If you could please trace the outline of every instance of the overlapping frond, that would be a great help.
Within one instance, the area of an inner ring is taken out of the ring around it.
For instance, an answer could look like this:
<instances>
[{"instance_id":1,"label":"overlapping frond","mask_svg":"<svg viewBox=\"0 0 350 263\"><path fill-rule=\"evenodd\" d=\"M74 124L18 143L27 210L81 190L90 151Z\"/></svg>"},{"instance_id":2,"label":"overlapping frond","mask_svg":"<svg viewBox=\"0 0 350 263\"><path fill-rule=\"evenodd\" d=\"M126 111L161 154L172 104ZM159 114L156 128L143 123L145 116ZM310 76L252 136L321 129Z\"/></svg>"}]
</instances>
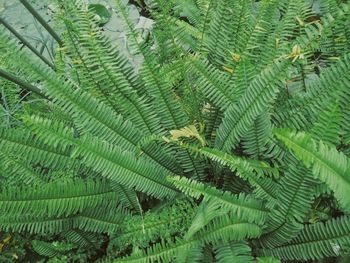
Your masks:
<instances>
[{"instance_id":1,"label":"overlapping frond","mask_svg":"<svg viewBox=\"0 0 350 263\"><path fill-rule=\"evenodd\" d=\"M9 215L14 214L26 214L31 213L44 214L49 217L56 216L65 216L83 211L87 208L103 208L107 209L111 206L116 205L118 201L118 194L112 190L106 182L75 180L60 180L33 187L28 187L21 189L9 188L5 191L1 192L0 197L1 211ZM74 185L74 188L70 188L69 185Z\"/></svg>"},{"instance_id":2,"label":"overlapping frond","mask_svg":"<svg viewBox=\"0 0 350 263\"><path fill-rule=\"evenodd\" d=\"M33 214L29 213L25 214L2 215L0 219L0 226L4 231L29 233L34 234L57 234L74 229L80 229L84 231L88 231L100 233L107 233L112 234L118 231L123 220L127 217L128 213L124 212L120 209L115 209L111 208L108 211L94 208L96 209L88 209L80 213L67 216L54 217L49 217L45 214Z\"/></svg>"},{"instance_id":3,"label":"overlapping frond","mask_svg":"<svg viewBox=\"0 0 350 263\"><path fill-rule=\"evenodd\" d=\"M266 231L259 240L260 244L265 247L276 247L289 241L298 234L303 227L302 221L304 222L311 207L311 203L313 199L312 191L315 186L315 181L312 177L310 171L304 167L297 161L291 162L285 172L285 176L280 181L280 191L278 192L276 205L269 214L269 219L266 225Z\"/></svg>"},{"instance_id":4,"label":"overlapping frond","mask_svg":"<svg viewBox=\"0 0 350 263\"><path fill-rule=\"evenodd\" d=\"M344 249L348 248L350 244L350 240L349 217L345 216L339 218L306 226L299 235L290 242L284 245L272 249L262 250L262 254L272 255L283 260L303 260L316 259L325 257L338 256L344 252Z\"/></svg>"},{"instance_id":5,"label":"overlapping frond","mask_svg":"<svg viewBox=\"0 0 350 263\"><path fill-rule=\"evenodd\" d=\"M175 258L177 254L185 253L196 247L202 246L204 244L212 243L216 244L222 241L238 241L243 239L246 237L250 238L260 236L261 230L257 225L236 220L229 216L223 216L215 219L204 229L196 234L192 239L186 240L182 240L178 239L175 243L171 242L167 244L163 242L150 247L146 252L140 251L136 252L130 256L122 259L115 260L112 262L144 262L155 261L170 262Z\"/></svg>"},{"instance_id":6,"label":"overlapping frond","mask_svg":"<svg viewBox=\"0 0 350 263\"><path fill-rule=\"evenodd\" d=\"M215 257L216 258L218 263L228 263L232 262L243 263L253 262L252 252L251 249L247 243L243 241L239 242L230 242L226 244L218 244L215 249L216 254Z\"/></svg>"},{"instance_id":7,"label":"overlapping frond","mask_svg":"<svg viewBox=\"0 0 350 263\"><path fill-rule=\"evenodd\" d=\"M186 125L187 119L186 117L180 109L180 106L171 87L164 77L159 74L159 66L156 59L155 54L151 51L150 47L145 44L140 42L137 31L134 28L128 17L127 8L120 0L116 0L116 5L118 13L122 19L125 26L125 30L128 35L129 43L135 54L141 54L143 61L140 70L140 75L144 83L147 92L152 98L152 104L158 108L158 113L165 128L169 129L182 127Z\"/></svg>"},{"instance_id":8,"label":"overlapping frond","mask_svg":"<svg viewBox=\"0 0 350 263\"><path fill-rule=\"evenodd\" d=\"M350 171L349 159L344 154L340 152L333 146L328 145L320 141L313 140L310 135L301 132L297 133L296 132L284 129L274 130L274 132L277 138L283 141L287 147L291 149L295 154L306 166L311 168L314 176L327 184L334 192L335 197L338 199L344 210L349 211L350 207L350 201L349 196L350 184L349 169Z\"/></svg>"},{"instance_id":9,"label":"overlapping frond","mask_svg":"<svg viewBox=\"0 0 350 263\"><path fill-rule=\"evenodd\" d=\"M203 200L212 203L216 203L219 207L226 208L230 209L237 217L249 222L258 223L263 223L267 213L262 207L260 203L252 198L243 194L237 196L233 195L228 192L223 192L213 187L204 185L202 183L191 180L185 178L175 177L170 178L174 185L187 195L198 199L203 195Z\"/></svg>"},{"instance_id":10,"label":"overlapping frond","mask_svg":"<svg viewBox=\"0 0 350 263\"><path fill-rule=\"evenodd\" d=\"M276 97L276 95L279 90L278 85L278 81L283 70L287 64L287 61L280 61L262 71L260 75L253 80L237 104L233 104L226 110L222 122L217 131L217 137L215 143L216 148L228 151L235 147L243 136L253 124L255 119L263 112Z\"/></svg>"},{"instance_id":11,"label":"overlapping frond","mask_svg":"<svg viewBox=\"0 0 350 263\"><path fill-rule=\"evenodd\" d=\"M46 120L38 117L32 117L29 121L36 129L40 129L41 136L55 138L56 141L63 145L69 144L74 146L70 157L78 159L86 165L106 178L110 179L125 186L133 188L140 191L146 192L157 197L170 197L176 194L172 186L165 179L170 173L160 167L155 166L152 162L148 162L147 159L137 158L132 152L124 151L120 147L101 140L90 135L86 135L79 138L69 138L61 125L54 125L50 120ZM157 187L158 183L160 187Z\"/></svg>"}]
</instances>

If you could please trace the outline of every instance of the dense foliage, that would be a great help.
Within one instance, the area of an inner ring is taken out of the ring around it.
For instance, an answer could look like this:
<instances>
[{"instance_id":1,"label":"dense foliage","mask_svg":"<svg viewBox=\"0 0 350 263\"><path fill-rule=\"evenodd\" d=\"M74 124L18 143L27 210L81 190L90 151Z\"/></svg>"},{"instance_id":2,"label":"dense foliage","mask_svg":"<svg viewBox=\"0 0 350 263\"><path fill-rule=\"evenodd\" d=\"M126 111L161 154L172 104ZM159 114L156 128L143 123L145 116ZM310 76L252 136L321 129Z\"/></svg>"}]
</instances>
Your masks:
<instances>
[{"instance_id":1,"label":"dense foliage","mask_svg":"<svg viewBox=\"0 0 350 263\"><path fill-rule=\"evenodd\" d=\"M116 0L115 9L124 23L128 47L134 56L143 60L139 68L132 66L129 60L105 36L95 13L84 1L58 1L57 27L61 29L52 65L19 44L13 35L4 28L0 29L1 85L0 174L0 262L91 262L99 259L108 262L271 262L302 261L314 262L327 257L330 262L349 262L350 240L350 5L347 1L335 0L306 1L302 0L168 0L137 1L147 15L155 21L152 32L146 36L137 30L128 15L128 3ZM318 9L311 7L317 1Z\"/></svg>"}]
</instances>

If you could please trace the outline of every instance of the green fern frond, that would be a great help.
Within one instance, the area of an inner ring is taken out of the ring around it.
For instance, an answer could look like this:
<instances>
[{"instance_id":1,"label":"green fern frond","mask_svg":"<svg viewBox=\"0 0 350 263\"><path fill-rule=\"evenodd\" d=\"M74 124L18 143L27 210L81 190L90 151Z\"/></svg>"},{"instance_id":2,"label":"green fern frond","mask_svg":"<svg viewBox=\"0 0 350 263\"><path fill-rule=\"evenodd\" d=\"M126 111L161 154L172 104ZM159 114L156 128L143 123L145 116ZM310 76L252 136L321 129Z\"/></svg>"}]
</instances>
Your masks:
<instances>
[{"instance_id":1,"label":"green fern frond","mask_svg":"<svg viewBox=\"0 0 350 263\"><path fill-rule=\"evenodd\" d=\"M252 253L251 249L247 243L243 241L239 242L230 242L226 244L218 244L215 248L215 254L216 252L215 259L216 257L218 263L232 263L230 262L241 263L254 262L253 260Z\"/></svg>"},{"instance_id":2,"label":"green fern frond","mask_svg":"<svg viewBox=\"0 0 350 263\"><path fill-rule=\"evenodd\" d=\"M273 131L277 138L284 142L286 146L292 150L295 154L307 167L311 167L314 176L327 184L334 192L335 197L337 198L345 211L350 211L350 199L348 193L350 190L350 182L349 171L350 167L349 160L344 154L340 152L333 146L327 145L321 141L316 141L309 135L301 132L297 133L286 129L282 129Z\"/></svg>"},{"instance_id":3,"label":"green fern frond","mask_svg":"<svg viewBox=\"0 0 350 263\"><path fill-rule=\"evenodd\" d=\"M50 258L55 256L64 255L68 253L73 249L77 247L75 245L63 242L47 242L39 240L33 240L31 243L33 250L40 255L45 256Z\"/></svg>"},{"instance_id":4,"label":"green fern frond","mask_svg":"<svg viewBox=\"0 0 350 263\"><path fill-rule=\"evenodd\" d=\"M187 118L180 109L180 105L176 99L171 87L170 88L165 78L159 75L158 65L155 56L149 47L139 42L138 34L129 20L127 12L127 9L121 1L117 0L116 5L117 10L125 26L125 29L129 37L130 44L133 49L135 54L142 54L143 62L140 71L141 78L143 79L147 92L152 96L152 103L160 109L158 113L161 119L161 122L166 129L178 128L186 126Z\"/></svg>"},{"instance_id":5,"label":"green fern frond","mask_svg":"<svg viewBox=\"0 0 350 263\"><path fill-rule=\"evenodd\" d=\"M339 104L337 102L333 104L329 104L327 108L318 116L318 119L312 128L309 132L315 139L335 145L339 144L341 131L341 114Z\"/></svg>"},{"instance_id":6,"label":"green fern frond","mask_svg":"<svg viewBox=\"0 0 350 263\"><path fill-rule=\"evenodd\" d=\"M70 156L81 161L86 165L103 176L116 182L128 187L147 192L151 195L159 197L171 196L176 194L172 186L166 181L165 176L171 174L166 170L156 166L151 162L147 162L146 159L137 158L132 152L124 151L119 147L91 136L87 135L80 138L68 138L64 131L60 125L52 125L51 121L40 118L30 118L31 124L38 128L44 136L55 138L59 142L63 144L68 143L60 138L64 138L74 147ZM135 177L140 179L135 181ZM159 183L160 187L155 187Z\"/></svg>"},{"instance_id":7,"label":"green fern frond","mask_svg":"<svg viewBox=\"0 0 350 263\"><path fill-rule=\"evenodd\" d=\"M338 256L344 251L341 251L350 245L350 240L349 217L346 216L331 220L324 222L318 223L307 226L302 230L300 234L290 242L284 245L272 249L262 250L261 252L266 255L272 255L283 260L304 260L315 259L334 256Z\"/></svg>"},{"instance_id":8,"label":"green fern frond","mask_svg":"<svg viewBox=\"0 0 350 263\"><path fill-rule=\"evenodd\" d=\"M260 203L252 198L243 194L236 196L233 195L228 192L223 192L213 187L205 185L201 183L196 181L178 177L173 177L168 179L179 189L187 195L198 199L202 196L204 197L203 201L213 202L217 203L217 205L223 208L227 208L231 210L236 214L238 218L245 220L249 222L258 223L263 223L268 212L262 208Z\"/></svg>"},{"instance_id":9,"label":"green fern frond","mask_svg":"<svg viewBox=\"0 0 350 263\"><path fill-rule=\"evenodd\" d=\"M295 160L286 168L284 177L280 181L280 191L278 192L276 205L269 214L269 219L264 233L259 240L260 244L264 247L276 247L289 241L298 234L303 227L302 223L306 220L308 212L311 208L311 204L313 200L312 190L315 188L315 181L312 177L310 171L301 165L298 161Z\"/></svg>"},{"instance_id":10,"label":"green fern frond","mask_svg":"<svg viewBox=\"0 0 350 263\"><path fill-rule=\"evenodd\" d=\"M12 214L25 214L32 213L45 214L49 217L56 216L66 216L80 212L88 208L105 207L107 210L109 206L117 204L118 200L117 194L103 181L98 182L90 181L74 180L72 181L64 180L51 182L35 187L19 189L9 188L0 193L0 202L1 206L0 210L9 215ZM68 187L74 184L74 188Z\"/></svg>"},{"instance_id":11,"label":"green fern frond","mask_svg":"<svg viewBox=\"0 0 350 263\"><path fill-rule=\"evenodd\" d=\"M54 169L60 169L74 166L77 163L69 157L69 151L61 149L63 147L54 147L51 145L47 145L37 138L32 134L19 129L0 129L0 142L1 150L3 153L15 155L25 159L26 163L40 163L43 165L49 166Z\"/></svg>"},{"instance_id":12,"label":"green fern frond","mask_svg":"<svg viewBox=\"0 0 350 263\"><path fill-rule=\"evenodd\" d=\"M246 134L243 138L242 143L245 153L249 154L252 158L256 159L261 158L266 151L267 143L268 143L268 139L271 133L271 127L270 118L266 112L265 112L258 116L250 130Z\"/></svg>"},{"instance_id":13,"label":"green fern frond","mask_svg":"<svg viewBox=\"0 0 350 263\"><path fill-rule=\"evenodd\" d=\"M30 185L32 184L37 185L43 182L43 177L41 173L32 168L30 164L25 162L22 160L15 157L10 154L6 154L0 151L0 158L2 165L1 169L4 176L8 181L7 182L10 186L17 185Z\"/></svg>"},{"instance_id":14,"label":"green fern frond","mask_svg":"<svg viewBox=\"0 0 350 263\"><path fill-rule=\"evenodd\" d=\"M198 86L198 90L203 93L205 97L217 107L221 109L221 110L225 110L228 106L235 98L235 92L231 86L229 86L229 81L230 77L225 73L220 71L213 66L206 60L201 60L197 58L189 58L187 68L187 74L193 78L193 73L197 78L196 82L195 80L195 85Z\"/></svg>"},{"instance_id":15,"label":"green fern frond","mask_svg":"<svg viewBox=\"0 0 350 263\"><path fill-rule=\"evenodd\" d=\"M212 243L216 244L222 241L228 241L241 240L245 237L255 237L260 236L261 230L257 225L240 221L236 221L229 216L222 216L224 217L219 217L213 220L208 227L199 232L190 240L178 240L174 243L165 244L164 242L155 245L151 247L145 252L140 251L126 258L115 260L112 262L131 262L135 263L140 262L158 261L165 262L171 262L174 257L178 254L185 253L196 247L201 246L204 244Z\"/></svg>"},{"instance_id":16,"label":"green fern frond","mask_svg":"<svg viewBox=\"0 0 350 263\"><path fill-rule=\"evenodd\" d=\"M106 37L102 35L100 30L94 22L93 15L89 13L88 7L79 3L74 3L74 6L70 7L70 3L64 3L67 9L66 14L76 14L75 22L71 18L69 26L75 29L68 28L67 33L73 34L69 31L74 31L73 39L68 39L72 42L71 44L76 50L82 63L86 68L84 72L89 75L90 79L86 81L87 85L94 84L112 107L117 108L117 112L122 113L123 117L130 120L133 124L145 133L161 133L159 122L156 112L150 106L145 99L137 95L135 87L136 77L132 76L128 79L131 69L127 62L110 44ZM79 77L80 81L84 76L80 75ZM99 65L98 69L95 65Z\"/></svg>"},{"instance_id":17,"label":"green fern frond","mask_svg":"<svg viewBox=\"0 0 350 263\"><path fill-rule=\"evenodd\" d=\"M107 233L111 234L116 232L120 229L120 225L129 214L121 209L114 209L111 207L109 211L101 209L94 209L90 210L88 209L79 214L71 215L67 217L62 216L60 217L49 217L44 214L33 214L29 213L25 214L9 215L3 215L0 219L0 227L6 231L31 233L32 234L57 234L74 229L99 233Z\"/></svg>"},{"instance_id":18,"label":"green fern frond","mask_svg":"<svg viewBox=\"0 0 350 263\"><path fill-rule=\"evenodd\" d=\"M182 232L189 226L195 210L194 205L190 202L185 200L181 200L175 202L175 203L166 207L159 212L148 212L143 215L138 217L134 216L125 220L124 227L117 233L115 235L112 242L113 246L119 250L131 245L134 247L148 247L149 243L157 241L159 238L166 239L170 238L173 234Z\"/></svg>"},{"instance_id":19,"label":"green fern frond","mask_svg":"<svg viewBox=\"0 0 350 263\"><path fill-rule=\"evenodd\" d=\"M231 105L225 112L222 122L217 131L217 137L215 143L215 147L223 150L227 152L237 145L239 141L249 129L250 129L258 115L262 113L276 97L276 95L279 89L277 83L283 70L284 70L287 65L287 61L280 61L282 62L277 62L272 66L262 71L260 75L253 80L239 101L237 105L235 104Z\"/></svg>"},{"instance_id":20,"label":"green fern frond","mask_svg":"<svg viewBox=\"0 0 350 263\"><path fill-rule=\"evenodd\" d=\"M276 194L278 190L279 186L273 182L270 178L266 178L263 176L267 174L276 176L278 172L275 168L271 167L266 163L253 160L246 159L236 156L228 154L214 148L205 148L207 147L200 148L192 147L191 149L194 153L198 153L222 165L229 167L231 171L236 172L243 179L248 181L255 188L254 192L257 197L264 199L266 198L270 201L276 200Z\"/></svg>"}]
</instances>

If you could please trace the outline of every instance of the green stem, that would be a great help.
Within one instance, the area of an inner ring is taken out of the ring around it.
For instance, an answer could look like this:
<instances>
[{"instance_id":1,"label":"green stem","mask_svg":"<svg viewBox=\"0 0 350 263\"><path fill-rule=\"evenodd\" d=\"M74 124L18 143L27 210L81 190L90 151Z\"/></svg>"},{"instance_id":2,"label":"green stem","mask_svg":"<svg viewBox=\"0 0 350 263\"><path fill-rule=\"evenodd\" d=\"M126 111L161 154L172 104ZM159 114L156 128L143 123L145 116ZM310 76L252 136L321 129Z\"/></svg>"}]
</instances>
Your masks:
<instances>
[{"instance_id":1,"label":"green stem","mask_svg":"<svg viewBox=\"0 0 350 263\"><path fill-rule=\"evenodd\" d=\"M41 54L37 51L35 47L31 45L28 41L9 24L2 18L0 16L0 23L2 24L14 35L27 47L46 64L53 69L55 69L54 65L47 59Z\"/></svg>"},{"instance_id":2,"label":"green stem","mask_svg":"<svg viewBox=\"0 0 350 263\"><path fill-rule=\"evenodd\" d=\"M8 72L7 72L0 68L0 77L4 78L14 83L19 85L25 89L25 90L33 92L44 98L47 98L40 89L23 80L22 80Z\"/></svg>"},{"instance_id":3,"label":"green stem","mask_svg":"<svg viewBox=\"0 0 350 263\"><path fill-rule=\"evenodd\" d=\"M63 42L58 35L50 26L40 15L26 0L20 0L20 1L23 5L35 18L49 33L58 43L61 46L63 46Z\"/></svg>"}]
</instances>

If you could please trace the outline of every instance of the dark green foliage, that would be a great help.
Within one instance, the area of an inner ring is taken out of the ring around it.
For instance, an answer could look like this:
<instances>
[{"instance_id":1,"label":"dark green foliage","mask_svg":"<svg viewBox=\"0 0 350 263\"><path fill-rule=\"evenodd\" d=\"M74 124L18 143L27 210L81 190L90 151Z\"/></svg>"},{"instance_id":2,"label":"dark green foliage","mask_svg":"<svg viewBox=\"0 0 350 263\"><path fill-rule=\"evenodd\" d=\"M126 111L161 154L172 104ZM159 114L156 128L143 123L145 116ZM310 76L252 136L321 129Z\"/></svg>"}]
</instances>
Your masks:
<instances>
[{"instance_id":1,"label":"dark green foliage","mask_svg":"<svg viewBox=\"0 0 350 263\"><path fill-rule=\"evenodd\" d=\"M269 0L257 1L235 0L166 0L135 1L154 22L153 31L144 39L129 17L129 5L121 0L116 0L114 8L122 22L130 52L142 60L137 69L104 34L102 26L109 18L109 11L100 5L90 5L83 0L65 1L57 0L56 24L62 29L52 68L19 45L5 28L0 30L0 68L14 76L19 81L0 79L0 262L7 262L152 262L269 262L273 263L290 261L321 262L347 261L350 251L350 77L350 5L348 1L328 0L311 1L297 0Z\"/></svg>"}]
</instances>

